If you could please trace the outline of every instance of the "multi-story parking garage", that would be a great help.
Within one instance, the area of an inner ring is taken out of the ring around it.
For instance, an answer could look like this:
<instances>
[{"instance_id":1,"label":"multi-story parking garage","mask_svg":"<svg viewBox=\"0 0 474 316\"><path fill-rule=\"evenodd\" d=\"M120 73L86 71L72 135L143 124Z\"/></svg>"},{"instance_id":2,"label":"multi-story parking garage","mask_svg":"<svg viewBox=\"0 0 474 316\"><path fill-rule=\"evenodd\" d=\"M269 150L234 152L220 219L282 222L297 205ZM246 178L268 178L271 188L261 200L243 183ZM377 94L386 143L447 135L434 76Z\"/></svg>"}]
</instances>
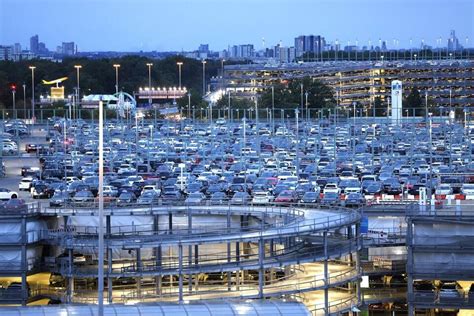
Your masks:
<instances>
[{"instance_id":1,"label":"multi-story parking garage","mask_svg":"<svg viewBox=\"0 0 474 316\"><path fill-rule=\"evenodd\" d=\"M199 299L233 298L238 299L279 298L300 299L315 315L344 312L359 304L360 296L358 285L360 274L358 255L361 246L359 228L360 216L356 210L321 210L310 208L215 206L163 206L145 208L135 207L106 209L106 298L109 303L132 303L162 301L175 301L182 302ZM4 304L27 303L43 298L51 298L66 303L97 303L97 209L93 207L83 208L38 208L33 205L26 211L13 214L2 213L1 234L8 237L2 245L2 276L20 278L19 286L6 288L0 296ZM53 273L48 282L42 285L30 281L44 272Z\"/></svg>"},{"instance_id":2,"label":"multi-story parking garage","mask_svg":"<svg viewBox=\"0 0 474 316\"><path fill-rule=\"evenodd\" d=\"M330 86L336 91L339 104L343 106L358 102L368 109L372 108L376 97L380 97L385 108L386 102L391 93L391 80L402 80L404 93L408 93L413 88L418 89L423 95L427 93L429 103L440 106L462 108L471 104L474 100L474 63L469 60L447 60L445 61L404 61L382 62L341 62L305 63L274 65L251 64L229 65L224 67L224 76L225 88L231 91L233 96L254 98L258 93L276 83L296 78L309 77L320 80ZM372 112L368 112L369 117Z\"/></svg>"}]
</instances>

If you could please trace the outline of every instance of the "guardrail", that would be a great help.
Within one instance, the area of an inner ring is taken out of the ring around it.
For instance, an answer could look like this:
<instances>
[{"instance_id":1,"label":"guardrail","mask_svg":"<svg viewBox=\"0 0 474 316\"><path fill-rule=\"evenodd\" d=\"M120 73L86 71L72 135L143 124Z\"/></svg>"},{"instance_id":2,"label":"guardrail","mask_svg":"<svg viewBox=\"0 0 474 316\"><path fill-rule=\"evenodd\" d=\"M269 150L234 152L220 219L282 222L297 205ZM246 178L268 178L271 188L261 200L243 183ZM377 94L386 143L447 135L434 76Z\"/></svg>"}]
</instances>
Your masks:
<instances>
[{"instance_id":1,"label":"guardrail","mask_svg":"<svg viewBox=\"0 0 474 316\"><path fill-rule=\"evenodd\" d=\"M360 242L358 238L354 238L328 244L328 256L324 256L323 246L313 247L299 243L288 249L284 249L277 251L271 256L265 256L260 263L258 256L254 254L249 254L231 255L229 262L226 252L220 256L215 254L199 256L197 262L189 262L184 259L180 265L179 257L173 256L167 257L159 263L152 260L143 261L139 263L135 262L125 262L118 266L112 267L110 277L129 276L155 276L162 275L191 274L205 272L212 272L233 271L241 269L248 270L264 268L276 268L293 264L299 264L340 258L343 256L360 249ZM56 271L67 276L89 276L94 277L97 273L97 266L95 262L91 262L87 264L76 264L70 268L67 260L61 260Z\"/></svg>"},{"instance_id":2,"label":"guardrail","mask_svg":"<svg viewBox=\"0 0 474 316\"><path fill-rule=\"evenodd\" d=\"M474 308L474 293L466 293L462 291L450 291L443 292L443 290L437 290L435 291L416 291L412 294L408 295L408 301L416 306L422 306L430 308L450 308L461 309L465 308L470 309Z\"/></svg>"},{"instance_id":3,"label":"guardrail","mask_svg":"<svg viewBox=\"0 0 474 316\"><path fill-rule=\"evenodd\" d=\"M314 305L314 309L310 310L313 316L338 315L345 312L349 311L360 304L356 295L349 295L349 296L335 300L331 300L328 305L327 311L324 303L319 303Z\"/></svg>"}]
</instances>

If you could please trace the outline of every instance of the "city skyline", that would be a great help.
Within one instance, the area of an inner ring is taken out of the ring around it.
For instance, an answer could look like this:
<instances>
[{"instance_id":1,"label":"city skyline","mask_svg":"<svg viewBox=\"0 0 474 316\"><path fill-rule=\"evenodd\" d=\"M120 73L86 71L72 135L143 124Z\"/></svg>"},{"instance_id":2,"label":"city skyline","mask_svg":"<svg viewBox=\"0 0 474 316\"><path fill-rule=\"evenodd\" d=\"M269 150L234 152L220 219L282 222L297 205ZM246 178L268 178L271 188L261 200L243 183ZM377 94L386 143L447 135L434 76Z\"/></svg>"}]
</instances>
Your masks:
<instances>
[{"instance_id":1,"label":"city skyline","mask_svg":"<svg viewBox=\"0 0 474 316\"><path fill-rule=\"evenodd\" d=\"M388 48L400 48L419 47L422 41L433 48L446 46L450 30L456 30L460 45L472 47L474 5L468 1L418 1L414 3L406 1L379 4L372 0L363 0L350 10L344 10L348 3L343 0L332 2L324 1L317 4L304 0L296 4L281 0L252 2L249 10L250 1L229 1L223 5L213 0L195 2L182 0L178 1L163 1L159 5L146 0L140 0L132 3L122 0L114 7L109 0L81 2L81 6L77 7L77 0L64 3L57 0L49 0L38 2L30 0L2 0L0 4L0 44L20 43L24 47L29 47L29 38L37 33L51 51L62 42L74 41L78 46L78 51L195 51L200 44L207 43L212 51L227 49L229 45L248 43L255 45L255 50L271 47L281 42L283 46L293 46L295 37L306 34L323 35L329 43L338 42L342 47L348 45L368 46L370 41L373 46L379 46L379 40L386 41ZM398 25L395 29L385 26L389 13L398 11L404 14L404 25ZM418 14L428 3L431 7L429 15ZM231 19L224 14L214 14L217 6L221 12L233 12ZM280 17L300 16L290 23ZM63 19L75 11L77 19ZM42 21L42 23L16 23L16 21ZM335 21L345 21L340 28ZM314 10L301 10L302 5ZM116 42L103 39L117 38ZM266 27L260 30L259 22ZM319 20L317 13L323 14ZM12 10L16 15L8 14Z\"/></svg>"}]
</instances>

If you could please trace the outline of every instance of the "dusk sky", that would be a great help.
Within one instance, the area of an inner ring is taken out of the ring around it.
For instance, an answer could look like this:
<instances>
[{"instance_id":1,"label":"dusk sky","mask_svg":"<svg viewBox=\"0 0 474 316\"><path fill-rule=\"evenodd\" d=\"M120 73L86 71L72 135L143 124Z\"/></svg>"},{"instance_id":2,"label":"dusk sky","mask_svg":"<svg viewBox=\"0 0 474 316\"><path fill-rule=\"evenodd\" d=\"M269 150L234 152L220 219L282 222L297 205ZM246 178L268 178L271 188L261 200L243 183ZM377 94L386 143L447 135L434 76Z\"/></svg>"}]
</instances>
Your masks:
<instances>
[{"instance_id":1,"label":"dusk sky","mask_svg":"<svg viewBox=\"0 0 474 316\"><path fill-rule=\"evenodd\" d=\"M357 39L360 46L367 45L369 40L378 45L378 39L387 40L388 47L393 47L393 39L398 39L401 47L408 47L412 37L414 46L418 46L422 39L430 45L437 46L436 38L442 37L444 47L450 30L454 29L462 45L466 45L466 37L471 48L474 37L474 0L346 0L272 0L120 0L0 0L0 44L21 43L24 48L29 46L29 37L36 33L51 51L63 41L76 41L79 51L148 51L152 50L165 51L195 50L202 43L208 43L211 50L222 50L229 45L251 43L259 50L262 46L262 38L265 38L266 47L273 46L281 40L284 46L294 46L294 36L305 34L323 35L329 43L337 39L345 46L349 40L353 45Z\"/></svg>"}]
</instances>

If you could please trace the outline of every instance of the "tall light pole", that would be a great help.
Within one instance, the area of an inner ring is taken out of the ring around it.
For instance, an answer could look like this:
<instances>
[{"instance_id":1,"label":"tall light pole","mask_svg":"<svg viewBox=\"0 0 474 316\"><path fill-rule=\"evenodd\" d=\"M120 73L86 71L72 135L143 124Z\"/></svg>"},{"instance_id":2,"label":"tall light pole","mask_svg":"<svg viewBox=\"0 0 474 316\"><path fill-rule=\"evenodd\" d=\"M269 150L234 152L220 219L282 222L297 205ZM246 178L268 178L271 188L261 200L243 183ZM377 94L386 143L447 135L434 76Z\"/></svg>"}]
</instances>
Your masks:
<instances>
[{"instance_id":1,"label":"tall light pole","mask_svg":"<svg viewBox=\"0 0 474 316\"><path fill-rule=\"evenodd\" d=\"M205 83L206 85L205 78L205 70L206 60L202 60L202 64L203 68L202 67L203 73L202 81L203 83L203 87L202 94L204 97L205 93Z\"/></svg>"},{"instance_id":2,"label":"tall light pole","mask_svg":"<svg viewBox=\"0 0 474 316\"><path fill-rule=\"evenodd\" d=\"M13 113L13 118L16 118L16 84L12 84L10 88L11 88L12 96Z\"/></svg>"},{"instance_id":3,"label":"tall light pole","mask_svg":"<svg viewBox=\"0 0 474 316\"><path fill-rule=\"evenodd\" d=\"M103 184L104 184L103 155L103 103L101 99L99 102L99 169L99 185L98 189L99 203L98 218L99 216L98 241L98 312L99 316L103 316L104 312L103 302L104 282L104 215L103 217L104 209Z\"/></svg>"},{"instance_id":4,"label":"tall light pole","mask_svg":"<svg viewBox=\"0 0 474 316\"><path fill-rule=\"evenodd\" d=\"M187 94L188 98L188 116L187 114L188 119L190 118L190 114L191 102L191 93L189 93Z\"/></svg>"},{"instance_id":5,"label":"tall light pole","mask_svg":"<svg viewBox=\"0 0 474 316\"><path fill-rule=\"evenodd\" d=\"M151 95L151 68L153 65L153 63L149 63L145 64L148 66L148 96L149 94L148 102L151 107L152 102Z\"/></svg>"},{"instance_id":6,"label":"tall light pole","mask_svg":"<svg viewBox=\"0 0 474 316\"><path fill-rule=\"evenodd\" d=\"M24 112L23 116L25 120L26 118L26 85L24 82L22 86L23 88L23 98L24 96L23 101L24 101L23 108Z\"/></svg>"},{"instance_id":7,"label":"tall light pole","mask_svg":"<svg viewBox=\"0 0 474 316\"><path fill-rule=\"evenodd\" d=\"M76 93L76 100L78 107L76 107L76 108L79 114L80 112L79 108L80 102L80 69L83 67L80 65L74 65L74 67L76 70L76 77L77 82Z\"/></svg>"},{"instance_id":8,"label":"tall light pole","mask_svg":"<svg viewBox=\"0 0 474 316\"><path fill-rule=\"evenodd\" d=\"M118 71L120 67L120 64L114 64L113 66L115 69L116 83L115 88L116 86L116 93L120 92L119 91L119 84L118 82L119 78L118 80L119 73Z\"/></svg>"},{"instance_id":9,"label":"tall light pole","mask_svg":"<svg viewBox=\"0 0 474 316\"><path fill-rule=\"evenodd\" d=\"M221 62L221 89L224 89L224 65L225 59L222 59Z\"/></svg>"},{"instance_id":10,"label":"tall light pole","mask_svg":"<svg viewBox=\"0 0 474 316\"><path fill-rule=\"evenodd\" d=\"M177 62L179 77L179 88L180 90L182 85L181 76L181 69L183 68L181 68L183 64L183 62Z\"/></svg>"},{"instance_id":11,"label":"tall light pole","mask_svg":"<svg viewBox=\"0 0 474 316\"><path fill-rule=\"evenodd\" d=\"M30 71L31 69L32 77L32 97L31 101L32 109L31 118L31 122L33 125L35 118L34 114L35 110L35 98L34 91L35 93L34 84L34 71L36 67L34 66L29 66Z\"/></svg>"},{"instance_id":12,"label":"tall light pole","mask_svg":"<svg viewBox=\"0 0 474 316\"><path fill-rule=\"evenodd\" d=\"M274 106L274 86L271 87L272 93L272 117L271 115L272 119L272 134L273 136L275 131L274 128L274 109L275 111Z\"/></svg>"}]
</instances>

